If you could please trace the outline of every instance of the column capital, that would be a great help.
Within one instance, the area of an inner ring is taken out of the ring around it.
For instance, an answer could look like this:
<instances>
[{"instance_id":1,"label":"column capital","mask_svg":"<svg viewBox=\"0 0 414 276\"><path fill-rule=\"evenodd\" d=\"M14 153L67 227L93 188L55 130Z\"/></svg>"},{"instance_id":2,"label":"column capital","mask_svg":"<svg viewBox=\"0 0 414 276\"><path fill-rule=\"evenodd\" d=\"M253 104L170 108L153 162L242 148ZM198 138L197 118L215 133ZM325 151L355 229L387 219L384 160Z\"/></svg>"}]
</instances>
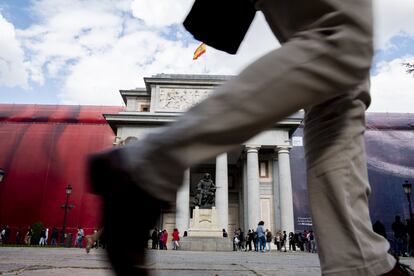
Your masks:
<instances>
[{"instance_id":1,"label":"column capital","mask_svg":"<svg viewBox=\"0 0 414 276\"><path fill-rule=\"evenodd\" d=\"M276 145L275 150L278 154L283 153L289 153L292 148L293 147L289 145L286 145L282 146L277 146Z\"/></svg>"},{"instance_id":2,"label":"column capital","mask_svg":"<svg viewBox=\"0 0 414 276\"><path fill-rule=\"evenodd\" d=\"M246 152L258 152L259 148L260 150L261 145L253 144L246 144L245 147Z\"/></svg>"}]
</instances>

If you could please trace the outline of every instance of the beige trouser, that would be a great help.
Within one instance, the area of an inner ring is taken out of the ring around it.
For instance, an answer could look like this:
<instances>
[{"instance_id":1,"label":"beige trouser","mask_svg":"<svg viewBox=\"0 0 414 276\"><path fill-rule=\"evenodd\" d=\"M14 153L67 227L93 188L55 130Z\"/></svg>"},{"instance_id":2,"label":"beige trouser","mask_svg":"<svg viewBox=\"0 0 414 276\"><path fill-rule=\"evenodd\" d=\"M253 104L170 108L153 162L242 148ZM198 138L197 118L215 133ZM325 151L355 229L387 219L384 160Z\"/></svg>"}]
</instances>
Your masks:
<instances>
[{"instance_id":1,"label":"beige trouser","mask_svg":"<svg viewBox=\"0 0 414 276\"><path fill-rule=\"evenodd\" d=\"M302 108L306 108L305 129L305 147L307 163L308 186L314 229L317 237L322 273L326 275L379 275L392 269L395 261L387 252L388 242L372 231L367 202L370 189L367 179L363 138L365 109L370 101L367 82L372 56L372 17L370 0L257 0L256 7L263 12L273 32L282 43L282 47L271 52L251 64L240 74L216 89L214 94L188 112L174 123L142 140L123 148L132 177L145 189L154 196L166 200L173 200L182 180L183 171L187 168L237 147L241 144L278 121Z\"/></svg>"}]
</instances>

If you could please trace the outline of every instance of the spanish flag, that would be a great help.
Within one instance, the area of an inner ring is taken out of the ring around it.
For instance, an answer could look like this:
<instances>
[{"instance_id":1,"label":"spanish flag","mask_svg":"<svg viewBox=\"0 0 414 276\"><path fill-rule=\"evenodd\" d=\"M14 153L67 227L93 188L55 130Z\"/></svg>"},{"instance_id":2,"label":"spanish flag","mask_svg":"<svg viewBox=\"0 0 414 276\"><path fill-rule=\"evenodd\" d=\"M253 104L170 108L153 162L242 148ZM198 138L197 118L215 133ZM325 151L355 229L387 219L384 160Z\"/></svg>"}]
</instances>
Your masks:
<instances>
[{"instance_id":1,"label":"spanish flag","mask_svg":"<svg viewBox=\"0 0 414 276\"><path fill-rule=\"evenodd\" d=\"M206 44L202 42L197 48L194 53L193 60L195 60L199 57L206 52Z\"/></svg>"}]
</instances>

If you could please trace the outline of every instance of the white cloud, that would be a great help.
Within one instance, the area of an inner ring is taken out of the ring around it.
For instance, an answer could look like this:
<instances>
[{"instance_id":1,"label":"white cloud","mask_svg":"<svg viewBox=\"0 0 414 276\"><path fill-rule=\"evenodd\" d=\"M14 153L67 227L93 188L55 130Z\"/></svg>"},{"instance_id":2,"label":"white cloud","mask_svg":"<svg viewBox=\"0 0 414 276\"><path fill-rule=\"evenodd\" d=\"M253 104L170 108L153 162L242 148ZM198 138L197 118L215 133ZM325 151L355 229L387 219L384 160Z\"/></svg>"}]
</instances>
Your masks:
<instances>
[{"instance_id":1,"label":"white cloud","mask_svg":"<svg viewBox=\"0 0 414 276\"><path fill-rule=\"evenodd\" d=\"M58 96L62 103L81 104L121 104L121 99L117 90L143 86L143 77L159 73L173 73L194 74L207 72L213 74L235 74L253 59L278 46L276 41L266 25L262 15L258 16L241 47L237 57L208 48L207 54L196 61L192 60L193 53L198 44L196 41L187 43L190 36L180 29L176 36L167 36L165 25L181 23L191 4L188 0L174 2L175 12L171 12L173 8L160 9L160 13L154 16L162 19L152 23L150 17L140 20L132 16L132 11L136 16L140 13L148 15L154 1L122 1L122 5L116 1L58 1L60 5L54 0L40 0L31 9L34 15L41 19L39 23L19 32L19 37L30 56L29 64L31 80L41 85L48 79L58 79L62 83ZM163 7L157 2L157 7Z\"/></svg>"},{"instance_id":2,"label":"white cloud","mask_svg":"<svg viewBox=\"0 0 414 276\"><path fill-rule=\"evenodd\" d=\"M16 38L15 27L10 23L0 14L0 80L0 84L5 86L10 87L20 86L24 88L28 88L27 80L28 76L25 68L24 59L24 53L19 42Z\"/></svg>"},{"instance_id":3,"label":"white cloud","mask_svg":"<svg viewBox=\"0 0 414 276\"><path fill-rule=\"evenodd\" d=\"M414 22L413 18L414 12L414 5L412 0L374 0L373 3L374 5L375 33L376 48L384 49L385 48L390 47L389 42L390 39L400 33L404 33L414 35Z\"/></svg>"},{"instance_id":4,"label":"white cloud","mask_svg":"<svg viewBox=\"0 0 414 276\"><path fill-rule=\"evenodd\" d=\"M61 103L86 104L121 104L121 99L117 90L143 87L143 78L158 73L177 73L190 74L205 73L205 68L209 74L236 74L257 58L279 46L266 23L262 14L258 13L236 56L229 55L209 47L206 54L196 61L192 61L192 55L199 42L189 40L189 35L179 28L176 34L171 34L170 25L181 24L191 6L192 0L181 0L177 1L165 0L156 1L150 0L39 0L32 2L31 15L39 20L27 29L16 31L17 37L24 49L27 59L23 65L23 54L20 49L20 68L23 73L26 65L31 81L42 85L52 79L61 84L57 93ZM370 111L408 111L408 101L396 102L396 92L402 98L406 98L413 81L397 63L383 64L378 73L373 79L373 104ZM412 33L414 29L410 20L405 20L408 15L414 14L412 0L399 0L390 4L388 0L378 0L375 7L377 31L376 35L377 47L389 47L386 42L395 35L401 32ZM21 74L23 80L27 80L27 74ZM9 23L8 28L14 30ZM14 44L20 47L18 41Z\"/></svg>"},{"instance_id":5,"label":"white cloud","mask_svg":"<svg viewBox=\"0 0 414 276\"><path fill-rule=\"evenodd\" d=\"M180 24L184 19L191 6L193 0L182 0L178 1L166 0L134 0L131 6L133 15L138 18L144 21L147 26L156 27L163 27L174 24Z\"/></svg>"},{"instance_id":6,"label":"white cloud","mask_svg":"<svg viewBox=\"0 0 414 276\"><path fill-rule=\"evenodd\" d=\"M395 59L390 62L383 62L377 65L377 74L371 78L371 84L372 104L368 111L375 112L403 112L412 113L413 111L414 95L414 76L407 74L404 67L402 65L403 62L414 62L414 56L407 56L407 57Z\"/></svg>"}]
</instances>

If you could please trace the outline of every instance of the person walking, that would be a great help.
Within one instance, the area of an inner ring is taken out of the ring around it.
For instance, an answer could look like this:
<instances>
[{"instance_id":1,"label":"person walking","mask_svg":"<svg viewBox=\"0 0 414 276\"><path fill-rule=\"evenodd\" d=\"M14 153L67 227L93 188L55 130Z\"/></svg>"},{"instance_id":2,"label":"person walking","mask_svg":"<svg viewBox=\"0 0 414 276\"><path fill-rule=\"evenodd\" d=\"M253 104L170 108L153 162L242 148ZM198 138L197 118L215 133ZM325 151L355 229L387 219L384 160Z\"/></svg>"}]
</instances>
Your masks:
<instances>
[{"instance_id":1,"label":"person walking","mask_svg":"<svg viewBox=\"0 0 414 276\"><path fill-rule=\"evenodd\" d=\"M86 253L89 254L90 250L93 248L99 248L100 245L103 245L104 248L104 244L102 241L104 237L103 233L104 233L103 228L102 228L98 230L96 229L94 229L93 233L89 235L86 235L85 238L86 243L85 248Z\"/></svg>"},{"instance_id":2,"label":"person walking","mask_svg":"<svg viewBox=\"0 0 414 276\"><path fill-rule=\"evenodd\" d=\"M372 230L368 206L370 187L368 180L364 146L365 110L370 104L369 75L373 54L373 21L371 0L346 1L338 0L234 0L224 1L196 0L183 25L199 40L215 48L232 53L236 52L257 11L263 12L270 28L282 46L271 51L248 66L239 74L215 89L214 93L168 126L139 140L91 157L89 161L89 170L93 190L103 197L104 226L108 235L108 255L115 272L120 275L146 273L142 266L147 233L155 224L161 210L175 200L176 193L182 182L185 169L237 148L243 143L298 110L305 109L304 144L310 209L315 232L319 239L319 253L322 275L378 275L403 271L401 265L388 253L389 245L387 241ZM145 237L122 246L122 229L117 229L118 225L133 229L141 228ZM140 213L143 209L147 210L139 223L145 222L140 226L126 214L131 212Z\"/></svg>"}]
</instances>

